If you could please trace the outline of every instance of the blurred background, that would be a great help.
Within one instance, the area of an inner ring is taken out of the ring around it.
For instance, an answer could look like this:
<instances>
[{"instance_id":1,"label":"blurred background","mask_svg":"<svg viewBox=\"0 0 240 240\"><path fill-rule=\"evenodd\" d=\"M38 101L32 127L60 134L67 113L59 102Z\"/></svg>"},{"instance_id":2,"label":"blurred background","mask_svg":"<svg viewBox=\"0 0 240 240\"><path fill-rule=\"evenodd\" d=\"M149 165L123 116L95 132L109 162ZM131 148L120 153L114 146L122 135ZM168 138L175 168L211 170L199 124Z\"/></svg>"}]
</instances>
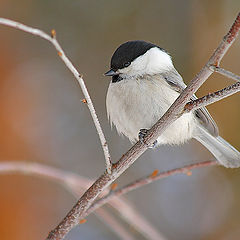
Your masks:
<instances>
[{"instance_id":1,"label":"blurred background","mask_svg":"<svg viewBox=\"0 0 240 240\"><path fill-rule=\"evenodd\" d=\"M0 17L12 19L43 30L50 33L51 29L56 29L58 39L67 55L82 74L92 99L109 145L114 162L131 146L127 139L118 136L115 129L111 130L106 117L105 97L110 79L102 76L108 69L111 55L120 44L128 40L142 39L159 45L171 53L176 68L188 83L205 63L231 25L240 8L240 0L185 0L114 1L60 0L56 1L28 0L0 0ZM97 134L88 109L81 101L83 94L75 79L58 57L54 48L46 41L15 29L0 25L0 98L0 161L20 161L37 162L69 171L94 180L104 171L104 158ZM194 170L192 176L182 175L173 176L154 183L130 193L126 196L133 206L159 231L169 240L234 240L240 237L240 170L225 169L221 167L209 167L209 168ZM70 209L77 199L59 185L49 180L20 175L1 175L0 180L0 235L2 240L44 239L49 231L54 228ZM205 160L213 160L213 156L195 140L178 147L163 146L156 150L149 150L116 181L120 186L151 173L155 169L162 171ZM240 111L239 105L240 95L235 95L208 107L219 127L221 136L240 150L240 127L239 123ZM92 214L87 223L79 226L68 235L67 240L84 239L119 239L111 230ZM223 60L222 67L240 75L240 47L239 37ZM196 94L200 96L230 84L232 81L214 73ZM131 224L124 225L137 239L145 239L132 228Z\"/></svg>"}]
</instances>

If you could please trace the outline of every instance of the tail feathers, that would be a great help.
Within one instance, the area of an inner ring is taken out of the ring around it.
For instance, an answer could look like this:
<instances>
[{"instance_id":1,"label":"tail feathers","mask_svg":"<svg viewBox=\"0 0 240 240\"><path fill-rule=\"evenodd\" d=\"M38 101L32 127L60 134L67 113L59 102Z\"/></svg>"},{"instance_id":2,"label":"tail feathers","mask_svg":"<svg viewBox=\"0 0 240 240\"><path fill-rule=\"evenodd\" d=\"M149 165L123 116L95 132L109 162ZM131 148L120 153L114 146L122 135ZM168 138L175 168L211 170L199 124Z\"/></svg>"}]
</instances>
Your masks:
<instances>
[{"instance_id":1,"label":"tail feathers","mask_svg":"<svg viewBox=\"0 0 240 240\"><path fill-rule=\"evenodd\" d=\"M240 167L240 152L238 152L235 148L222 138L220 136L216 137L213 136L204 129L203 128L199 128L199 130L198 134L195 138L209 150L215 157L219 162L222 165L228 168L236 168Z\"/></svg>"}]
</instances>

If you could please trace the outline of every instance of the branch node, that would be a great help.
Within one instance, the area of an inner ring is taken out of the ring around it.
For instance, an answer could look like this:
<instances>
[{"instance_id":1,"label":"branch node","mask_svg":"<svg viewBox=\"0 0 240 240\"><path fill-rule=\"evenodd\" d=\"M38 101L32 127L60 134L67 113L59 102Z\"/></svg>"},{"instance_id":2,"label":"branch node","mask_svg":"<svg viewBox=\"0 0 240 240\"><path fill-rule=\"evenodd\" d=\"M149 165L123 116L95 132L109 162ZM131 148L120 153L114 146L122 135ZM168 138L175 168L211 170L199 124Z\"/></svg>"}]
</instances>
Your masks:
<instances>
[{"instance_id":1,"label":"branch node","mask_svg":"<svg viewBox=\"0 0 240 240\"><path fill-rule=\"evenodd\" d=\"M117 183L113 183L110 188L111 190L112 191L113 191L117 188L118 184Z\"/></svg>"},{"instance_id":2,"label":"branch node","mask_svg":"<svg viewBox=\"0 0 240 240\"><path fill-rule=\"evenodd\" d=\"M83 224L86 223L87 220L85 219L81 219L79 222L79 224Z\"/></svg>"},{"instance_id":3,"label":"branch node","mask_svg":"<svg viewBox=\"0 0 240 240\"><path fill-rule=\"evenodd\" d=\"M106 161L106 170L109 175L113 174L112 173L112 171L113 163L112 165L111 160L109 156L108 161Z\"/></svg>"},{"instance_id":4,"label":"branch node","mask_svg":"<svg viewBox=\"0 0 240 240\"><path fill-rule=\"evenodd\" d=\"M85 98L80 101L85 104L87 103L87 100Z\"/></svg>"},{"instance_id":5,"label":"branch node","mask_svg":"<svg viewBox=\"0 0 240 240\"><path fill-rule=\"evenodd\" d=\"M56 38L56 33L55 29L52 29L51 32L51 36L52 38Z\"/></svg>"},{"instance_id":6,"label":"branch node","mask_svg":"<svg viewBox=\"0 0 240 240\"><path fill-rule=\"evenodd\" d=\"M157 169L155 169L150 176L151 178L155 178L158 174L159 170Z\"/></svg>"},{"instance_id":7,"label":"branch node","mask_svg":"<svg viewBox=\"0 0 240 240\"><path fill-rule=\"evenodd\" d=\"M212 70L210 71L215 72L217 68L220 68L216 65L212 65L214 64L208 66L209 70Z\"/></svg>"}]
</instances>

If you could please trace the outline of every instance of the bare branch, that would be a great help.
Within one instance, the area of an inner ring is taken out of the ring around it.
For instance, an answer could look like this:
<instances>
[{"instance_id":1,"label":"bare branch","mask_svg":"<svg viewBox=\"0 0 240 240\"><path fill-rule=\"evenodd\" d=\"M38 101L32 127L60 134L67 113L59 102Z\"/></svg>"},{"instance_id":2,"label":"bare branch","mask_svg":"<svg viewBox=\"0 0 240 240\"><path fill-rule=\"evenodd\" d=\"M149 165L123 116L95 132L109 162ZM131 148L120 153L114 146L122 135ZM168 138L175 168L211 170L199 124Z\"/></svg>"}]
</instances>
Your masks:
<instances>
[{"instance_id":1,"label":"bare branch","mask_svg":"<svg viewBox=\"0 0 240 240\"><path fill-rule=\"evenodd\" d=\"M54 46L57 51L58 55L62 60L66 66L72 73L77 80L79 84L86 99L86 103L89 109L100 139L104 154L106 163L106 168L108 173L110 174L112 165L111 163L111 159L107 143L103 132L99 121L95 110L91 99L85 84L82 76L73 65L66 55L65 53L59 44L56 38L56 34L55 30L52 30L51 35L51 36L40 30L35 28L30 27L25 25L8 19L0 18L0 24L15 28L23 31L40 37L50 42Z\"/></svg>"},{"instance_id":2,"label":"bare branch","mask_svg":"<svg viewBox=\"0 0 240 240\"><path fill-rule=\"evenodd\" d=\"M34 176L38 176L53 180L57 183L64 184L62 185L66 186L72 190L70 191L75 191L73 186L76 184L81 190L83 190L93 182L86 178L85 178L73 173L62 170L52 167L37 163L21 162L17 162L13 161L11 162L0 162L0 175L14 173L20 173L26 175Z\"/></svg>"},{"instance_id":3,"label":"bare branch","mask_svg":"<svg viewBox=\"0 0 240 240\"><path fill-rule=\"evenodd\" d=\"M92 181L88 179L75 174L52 167L47 166L42 164L35 163L21 162L0 162L0 175L14 173L18 173L31 176L38 176L53 180L57 183L62 185L75 196L78 197L86 188L86 187L90 185ZM134 239L124 228L119 221L118 221L105 210L99 208L95 213L99 218L102 222L103 221L108 225L109 225L111 230L115 232L121 239L126 240ZM128 204L126 203L120 203L125 200L119 199L120 204ZM114 201L112 201L112 205L114 206ZM130 205L128 209L131 209ZM133 222L129 222L130 225ZM124 209L121 210L124 212ZM145 225L140 225L143 226Z\"/></svg>"},{"instance_id":4,"label":"bare branch","mask_svg":"<svg viewBox=\"0 0 240 240\"><path fill-rule=\"evenodd\" d=\"M204 161L206 162L202 162L188 165L187 166L178 168L164 172L159 173L155 175L156 174L151 174L125 186L117 190L112 191L108 194L102 198L96 201L88 210L84 215L83 217L85 217L96 210L97 209L113 199L141 187L158 180L174 175L182 173L187 174L188 174L190 170L203 167L218 165L218 161Z\"/></svg>"},{"instance_id":5,"label":"bare branch","mask_svg":"<svg viewBox=\"0 0 240 240\"><path fill-rule=\"evenodd\" d=\"M209 67L214 71L222 75L232 79L236 81L240 81L240 76L237 75L231 72L220 67L213 66Z\"/></svg>"},{"instance_id":6,"label":"bare branch","mask_svg":"<svg viewBox=\"0 0 240 240\"><path fill-rule=\"evenodd\" d=\"M52 180L66 188L67 190L77 198L81 195L84 190L93 182L88 179L73 173L63 170L37 163L27 162L0 162L0 175L16 173L32 176L37 176ZM128 200L122 197L118 197L110 200L108 204L117 211L128 224L134 227L137 231L150 240L165 240L161 233L150 224L132 205ZM105 210L103 214L102 209L97 209L95 213L101 219L108 223L110 223L113 216L109 216L109 215ZM119 229L114 223L111 227L113 231L124 239L127 235L127 231L121 231L124 233L118 232Z\"/></svg>"},{"instance_id":7,"label":"bare branch","mask_svg":"<svg viewBox=\"0 0 240 240\"><path fill-rule=\"evenodd\" d=\"M138 141L127 153L123 155L117 163L112 166L112 174L105 173L98 179L95 182L83 195L67 215L55 229L49 233L48 240L62 240L70 230L77 225L79 221L101 192L105 189L129 167L147 150L147 146L151 145L171 123L175 121L183 112L184 107L191 97L213 72L209 67L213 65L218 66L221 60L236 38L240 28L240 13L239 13L234 23L229 31L204 67L200 71L185 90L180 95L158 122L150 129L145 138L144 143Z\"/></svg>"},{"instance_id":8,"label":"bare branch","mask_svg":"<svg viewBox=\"0 0 240 240\"><path fill-rule=\"evenodd\" d=\"M192 96L198 89L208 78L213 72L210 66L219 66L220 62L225 54L236 38L240 28L240 13L239 13L234 23L229 31L204 67L200 71L185 90L180 95L177 100L173 103L169 109L149 131L144 139L144 143L138 142L125 154L120 159L117 163L112 165L112 173L106 172L99 178L95 182L83 195L67 215L55 229L49 233L48 240L62 240L70 230L77 225L84 215L85 213L100 194L117 178L130 166L135 162L137 158L143 154L147 150L147 146L151 145L162 133L168 126L183 114L185 106ZM77 76L81 81L82 77ZM55 45L60 47L58 43ZM61 50L59 55L61 56Z\"/></svg>"},{"instance_id":9,"label":"bare branch","mask_svg":"<svg viewBox=\"0 0 240 240\"><path fill-rule=\"evenodd\" d=\"M209 93L209 94L205 96L189 102L185 105L185 109L184 110L185 112L189 112L197 109L211 104L215 102L219 101L240 91L240 82L238 82L236 83L218 91L213 93Z\"/></svg>"}]
</instances>

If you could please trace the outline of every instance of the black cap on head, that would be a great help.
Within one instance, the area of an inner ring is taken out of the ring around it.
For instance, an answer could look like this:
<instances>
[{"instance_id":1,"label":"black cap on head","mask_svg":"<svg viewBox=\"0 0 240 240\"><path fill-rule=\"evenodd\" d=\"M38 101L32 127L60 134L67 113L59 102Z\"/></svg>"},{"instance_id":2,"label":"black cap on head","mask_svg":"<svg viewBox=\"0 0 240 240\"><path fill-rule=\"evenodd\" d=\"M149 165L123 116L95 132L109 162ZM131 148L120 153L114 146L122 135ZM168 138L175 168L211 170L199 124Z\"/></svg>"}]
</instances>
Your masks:
<instances>
[{"instance_id":1,"label":"black cap on head","mask_svg":"<svg viewBox=\"0 0 240 240\"><path fill-rule=\"evenodd\" d=\"M145 53L150 49L154 47L157 47L163 51L166 51L154 44L147 42L139 40L136 41L129 41L124 43L117 48L113 55L111 59L111 69L115 70L116 71L117 69L121 69L127 66L134 60Z\"/></svg>"}]
</instances>

